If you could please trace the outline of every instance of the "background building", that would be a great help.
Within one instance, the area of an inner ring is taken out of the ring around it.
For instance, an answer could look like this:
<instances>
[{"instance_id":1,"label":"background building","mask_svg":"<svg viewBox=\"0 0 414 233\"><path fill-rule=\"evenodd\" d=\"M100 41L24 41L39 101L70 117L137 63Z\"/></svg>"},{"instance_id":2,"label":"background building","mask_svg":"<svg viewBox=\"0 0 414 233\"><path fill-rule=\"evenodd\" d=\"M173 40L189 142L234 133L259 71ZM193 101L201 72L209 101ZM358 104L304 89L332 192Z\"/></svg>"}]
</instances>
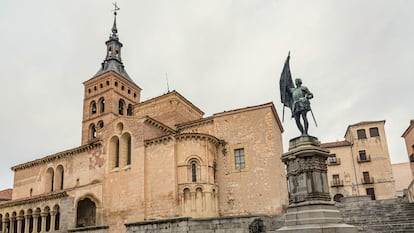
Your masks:
<instances>
[{"instance_id":1,"label":"background building","mask_svg":"<svg viewBox=\"0 0 414 233\"><path fill-rule=\"evenodd\" d=\"M219 113L203 118L203 112L175 90L141 103L140 98L141 89L129 76L122 62L121 55L122 44L118 37L115 19L112 32L106 43L106 56L97 73L90 79L84 82L84 95L81 146L47 156L12 167L14 178L12 200L0 204L0 232L14 233L64 231L71 228L93 226L108 226L110 232L124 232L124 224L139 221L180 217L210 217L261 214L272 215L281 213L288 200L284 165L280 159L282 152L282 127L273 103L268 103Z\"/></svg>"},{"instance_id":2,"label":"background building","mask_svg":"<svg viewBox=\"0 0 414 233\"><path fill-rule=\"evenodd\" d=\"M331 155L328 159L328 178L330 186L330 191L335 201L339 201L341 197L355 195L370 195L372 199L386 199L395 197L395 190L394 181L384 126L385 121L368 121L350 125L347 128L344 141L332 142L322 144L321 146L330 150Z\"/></svg>"},{"instance_id":3,"label":"background building","mask_svg":"<svg viewBox=\"0 0 414 233\"><path fill-rule=\"evenodd\" d=\"M413 179L412 178L412 174L410 166L410 162L406 162L404 163L392 164L393 175L395 182L395 186L396 194L399 198L404 196L404 190L407 189Z\"/></svg>"},{"instance_id":4,"label":"background building","mask_svg":"<svg viewBox=\"0 0 414 233\"><path fill-rule=\"evenodd\" d=\"M409 126L405 131L402 136L404 138L407 150L408 157L410 165L411 171L411 182L407 188L407 197L411 203L414 203L414 120L411 120Z\"/></svg>"},{"instance_id":5,"label":"background building","mask_svg":"<svg viewBox=\"0 0 414 233\"><path fill-rule=\"evenodd\" d=\"M404 138L406 146L408 157L410 163L412 174L412 178L414 178L414 120L411 120L410 123L409 127L406 129L402 136Z\"/></svg>"}]
</instances>

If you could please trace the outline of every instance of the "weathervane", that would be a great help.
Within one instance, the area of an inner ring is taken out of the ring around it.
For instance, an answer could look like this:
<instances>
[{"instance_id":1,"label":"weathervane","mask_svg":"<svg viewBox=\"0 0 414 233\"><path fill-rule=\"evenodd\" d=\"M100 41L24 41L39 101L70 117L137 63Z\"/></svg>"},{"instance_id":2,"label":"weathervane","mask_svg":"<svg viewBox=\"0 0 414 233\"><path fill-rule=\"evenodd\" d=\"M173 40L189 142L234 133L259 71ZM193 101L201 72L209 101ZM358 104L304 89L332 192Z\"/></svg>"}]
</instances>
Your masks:
<instances>
[{"instance_id":1,"label":"weathervane","mask_svg":"<svg viewBox=\"0 0 414 233\"><path fill-rule=\"evenodd\" d=\"M117 15L117 11L121 10L120 9L117 5L117 3L115 2L113 4L114 8L113 12L114 10L114 15Z\"/></svg>"}]
</instances>

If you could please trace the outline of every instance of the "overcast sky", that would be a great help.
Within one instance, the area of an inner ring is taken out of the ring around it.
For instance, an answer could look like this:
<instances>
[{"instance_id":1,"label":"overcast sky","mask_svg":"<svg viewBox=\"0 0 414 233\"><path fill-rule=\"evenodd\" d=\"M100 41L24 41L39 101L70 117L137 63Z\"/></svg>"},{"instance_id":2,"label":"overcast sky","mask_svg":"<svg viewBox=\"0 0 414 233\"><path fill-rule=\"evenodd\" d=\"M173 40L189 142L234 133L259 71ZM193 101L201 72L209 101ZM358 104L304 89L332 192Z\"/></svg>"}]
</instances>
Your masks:
<instances>
[{"instance_id":1,"label":"overcast sky","mask_svg":"<svg viewBox=\"0 0 414 233\"><path fill-rule=\"evenodd\" d=\"M217 112L261 104L273 101L281 118L282 110L278 84L284 61L290 49L292 76L302 78L303 82L314 94L312 105L319 128L312 123L309 133L318 137L323 142L342 140L348 125L364 121L386 120L386 132L392 164L408 161L402 134L414 117L413 103L414 71L414 1L392 0L302 1L252 0L164 1L150 0L130 1L122 0L117 2L120 8L117 21L120 39L124 46L122 51L123 61L131 78L143 89L141 99L145 100L168 92L165 75L167 71L170 89L175 89L210 116ZM81 1L31 0L16 1L2 0L0 10L0 40L1 44L0 65L2 89L0 93L1 104L0 125L1 158L0 163L0 190L13 186L12 166L75 147L80 146L83 93L83 82L92 77L98 70L105 55L105 42L108 38L113 21L112 0ZM299 134L293 120L286 113L283 134L285 152L289 139Z\"/></svg>"}]
</instances>

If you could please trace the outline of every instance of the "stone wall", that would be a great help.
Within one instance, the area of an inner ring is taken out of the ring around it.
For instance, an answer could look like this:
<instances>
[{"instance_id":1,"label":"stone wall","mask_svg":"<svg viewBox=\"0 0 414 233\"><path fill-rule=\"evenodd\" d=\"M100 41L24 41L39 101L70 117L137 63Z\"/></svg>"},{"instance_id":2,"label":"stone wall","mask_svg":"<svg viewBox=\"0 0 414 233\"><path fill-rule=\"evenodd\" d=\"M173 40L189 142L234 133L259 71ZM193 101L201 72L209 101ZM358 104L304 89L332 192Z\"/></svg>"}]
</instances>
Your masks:
<instances>
[{"instance_id":1,"label":"stone wall","mask_svg":"<svg viewBox=\"0 0 414 233\"><path fill-rule=\"evenodd\" d=\"M256 216L250 215L248 216L227 217L213 218L194 219L183 217L185 218L177 218L162 220L140 222L125 224L126 228L126 233L162 233L166 232L171 233L180 233L184 232L191 233L211 233L215 232L226 233L249 233L249 227L253 233L266 232L270 232L282 227L283 223L280 216L268 216L262 215Z\"/></svg>"},{"instance_id":2,"label":"stone wall","mask_svg":"<svg viewBox=\"0 0 414 233\"><path fill-rule=\"evenodd\" d=\"M92 227L87 227L77 228L69 229L68 232L71 233L76 233L80 232L85 233L107 233L109 228L108 226L96 226Z\"/></svg>"}]
</instances>

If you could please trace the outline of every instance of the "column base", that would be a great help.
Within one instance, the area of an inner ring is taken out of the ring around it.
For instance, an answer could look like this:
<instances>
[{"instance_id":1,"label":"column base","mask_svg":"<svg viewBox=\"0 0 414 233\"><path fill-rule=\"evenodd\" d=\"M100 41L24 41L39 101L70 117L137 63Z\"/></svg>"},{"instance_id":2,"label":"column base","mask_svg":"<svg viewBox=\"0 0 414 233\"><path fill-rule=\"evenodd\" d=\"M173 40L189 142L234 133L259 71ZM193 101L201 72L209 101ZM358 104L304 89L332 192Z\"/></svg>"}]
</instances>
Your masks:
<instances>
[{"instance_id":1,"label":"column base","mask_svg":"<svg viewBox=\"0 0 414 233\"><path fill-rule=\"evenodd\" d=\"M285 214L285 226L277 230L276 232L302 232L306 229L305 233L357 233L357 228L353 226L344 223L339 211L336 207L332 202L320 201L312 201L310 202L302 202L304 203L290 205Z\"/></svg>"}]
</instances>

